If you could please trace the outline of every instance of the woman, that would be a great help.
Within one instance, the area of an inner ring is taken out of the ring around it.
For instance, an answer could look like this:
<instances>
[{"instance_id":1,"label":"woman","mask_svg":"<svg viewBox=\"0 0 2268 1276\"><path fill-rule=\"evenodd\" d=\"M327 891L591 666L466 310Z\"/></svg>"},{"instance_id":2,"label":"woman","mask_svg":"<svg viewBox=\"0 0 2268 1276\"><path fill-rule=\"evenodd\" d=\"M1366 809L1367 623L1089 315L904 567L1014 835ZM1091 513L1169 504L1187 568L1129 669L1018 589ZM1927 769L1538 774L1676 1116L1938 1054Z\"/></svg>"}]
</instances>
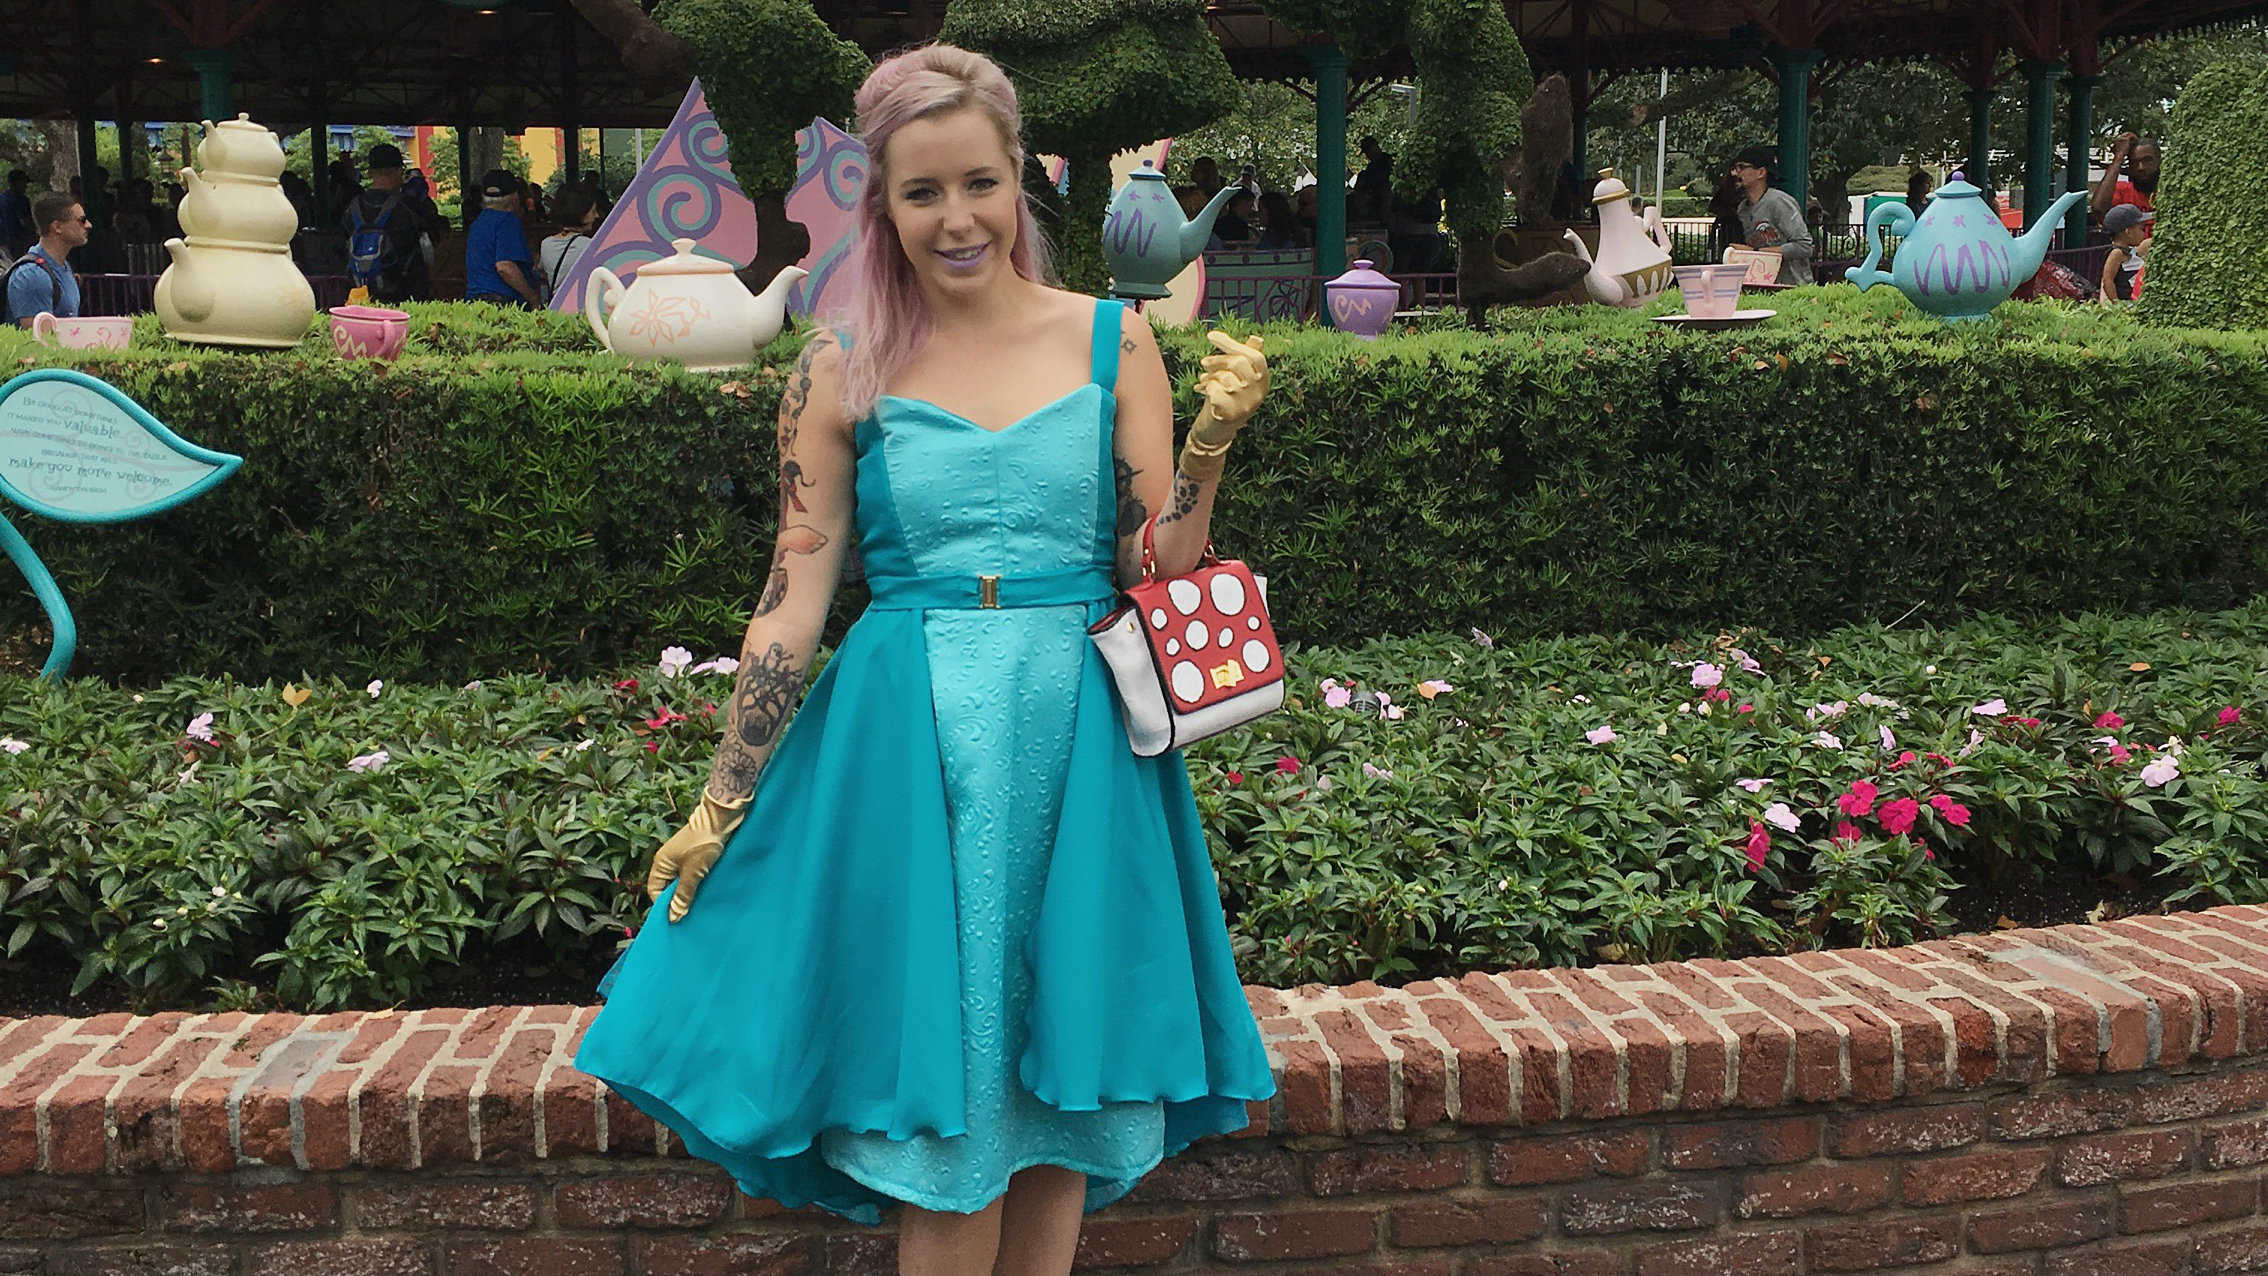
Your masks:
<instances>
[{"instance_id":1,"label":"woman","mask_svg":"<svg viewBox=\"0 0 2268 1276\"><path fill-rule=\"evenodd\" d=\"M820 1207L870 1225L899 1208L900 1271L935 1276L1068 1272L1083 1212L1101 1208L1194 1138L1239 1129L1275 1085L1231 959L1206 843L1179 754L1140 759L1128 748L1112 683L1086 632L1139 575L1143 525L1154 523L1158 572L1183 574L1199 562L1226 449L1267 388L1262 345L1217 334L1199 386L1204 405L1175 467L1169 384L1148 322L1119 306L1047 286L1044 249L1018 180L1024 161L1014 90L991 60L935 44L880 63L855 96L857 126L872 161L850 261L852 313L805 348L780 408L781 522L769 579L747 631L723 742L690 821L654 857L647 924L599 988L609 1000L581 1041L576 1063L673 1128L753 1195ZM855 535L873 598L787 722Z\"/></svg>"},{"instance_id":2,"label":"woman","mask_svg":"<svg viewBox=\"0 0 2268 1276\"><path fill-rule=\"evenodd\" d=\"M1290 202L1281 192L1269 191L1262 194L1259 201L1261 224L1258 247L1263 250L1290 250L1310 246L1302 240Z\"/></svg>"},{"instance_id":3,"label":"woman","mask_svg":"<svg viewBox=\"0 0 2268 1276\"><path fill-rule=\"evenodd\" d=\"M1746 230L1738 214L1744 193L1742 185L1729 171L1721 180L1708 205L1712 220L1709 256L1712 261L1722 261L1726 248L1746 243Z\"/></svg>"},{"instance_id":4,"label":"woman","mask_svg":"<svg viewBox=\"0 0 2268 1276\"><path fill-rule=\"evenodd\" d=\"M590 240L597 218L588 194L578 187L564 187L554 203L556 230L538 246L537 265L543 280L543 293L547 304L573 269Z\"/></svg>"},{"instance_id":5,"label":"woman","mask_svg":"<svg viewBox=\"0 0 2268 1276\"><path fill-rule=\"evenodd\" d=\"M1813 283L1811 268L1813 240L1803 212L1792 197L1772 184L1776 178L1776 157L1768 147L1748 147L1738 154L1730 166L1730 175L1742 184L1742 199L1737 208L1747 247L1778 250L1782 257L1776 282L1784 285Z\"/></svg>"}]
</instances>

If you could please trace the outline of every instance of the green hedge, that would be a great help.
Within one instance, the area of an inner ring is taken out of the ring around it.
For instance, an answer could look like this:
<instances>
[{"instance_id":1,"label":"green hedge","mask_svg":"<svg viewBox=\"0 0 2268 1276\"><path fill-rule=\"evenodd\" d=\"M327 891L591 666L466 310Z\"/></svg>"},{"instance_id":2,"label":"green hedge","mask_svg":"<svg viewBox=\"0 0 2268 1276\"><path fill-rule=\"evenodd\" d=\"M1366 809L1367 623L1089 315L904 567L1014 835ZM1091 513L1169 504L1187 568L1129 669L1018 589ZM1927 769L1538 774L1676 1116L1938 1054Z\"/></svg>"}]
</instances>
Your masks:
<instances>
[{"instance_id":1,"label":"green hedge","mask_svg":"<svg viewBox=\"0 0 2268 1276\"><path fill-rule=\"evenodd\" d=\"M1752 330L1697 335L1601 306L1499 311L1487 336L1440 325L1369 344L1317 328L1269 328L1275 390L1233 459L1215 522L1217 544L1269 574L1281 630L1308 644L1480 626L1503 636L1755 624L1798 636L1855 621L2233 605L2268 580L2268 338L2153 329L2096 308L2010 304L1989 324L1954 327L1920 316L1895 292L1831 286L1772 295L1779 317ZM578 321L422 306L411 354L389 367L340 362L322 345L258 356L171 346L145 320L140 348L111 356L58 355L0 332L0 359L76 365L115 381L191 440L248 457L231 481L191 506L139 525L91 530L22 519L80 618L80 672L146 679L182 672L462 679L518 670L578 675L651 656L666 644L733 650L762 577L774 515L772 417L795 337L782 337L759 366L720 376L628 365L595 350ZM19 662L38 663L46 632L28 592L0 588L0 631ZM1184 421L1203 333L1164 334ZM863 602L848 589L833 630Z\"/></svg>"},{"instance_id":2,"label":"green hedge","mask_svg":"<svg viewBox=\"0 0 2268 1276\"><path fill-rule=\"evenodd\" d=\"M2039 630L1993 618L1952 627L1851 628L1806 645L1754 632L1699 631L1666 648L1619 637L1511 642L1439 635L1287 653L1294 693L1284 712L1194 747L1188 757L1243 978L1272 985L1461 974L1470 970L1906 943L1948 929L1962 888L1990 884L2006 902L2045 868L2089 888L2111 873L2142 879L2141 904L2268 900L2268 601L2230 613L2078 618ZM585 682L513 674L474 685L317 683L303 689L184 677L140 692L88 678L57 685L0 677L0 986L37 962L159 1006L371 1006L416 997L461 963L606 954L645 913L644 871L707 772L730 679L713 673L660 677L652 665Z\"/></svg>"}]
</instances>

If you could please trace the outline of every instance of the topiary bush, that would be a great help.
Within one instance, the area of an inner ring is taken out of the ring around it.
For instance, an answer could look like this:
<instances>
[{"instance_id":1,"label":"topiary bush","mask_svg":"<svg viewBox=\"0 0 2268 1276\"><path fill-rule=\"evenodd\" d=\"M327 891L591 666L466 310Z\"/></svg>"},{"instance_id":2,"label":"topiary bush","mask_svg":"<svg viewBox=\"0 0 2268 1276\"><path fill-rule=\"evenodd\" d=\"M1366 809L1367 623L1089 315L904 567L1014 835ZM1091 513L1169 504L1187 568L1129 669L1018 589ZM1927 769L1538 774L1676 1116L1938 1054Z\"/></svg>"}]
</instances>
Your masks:
<instances>
[{"instance_id":1,"label":"topiary bush","mask_svg":"<svg viewBox=\"0 0 2268 1276\"><path fill-rule=\"evenodd\" d=\"M2201 70L2182 87L2173 107L2143 292L2137 308L2147 321L2171 326L2268 330L2268 235L2263 235L2260 184L2268 169L2268 63L2222 62Z\"/></svg>"}]
</instances>

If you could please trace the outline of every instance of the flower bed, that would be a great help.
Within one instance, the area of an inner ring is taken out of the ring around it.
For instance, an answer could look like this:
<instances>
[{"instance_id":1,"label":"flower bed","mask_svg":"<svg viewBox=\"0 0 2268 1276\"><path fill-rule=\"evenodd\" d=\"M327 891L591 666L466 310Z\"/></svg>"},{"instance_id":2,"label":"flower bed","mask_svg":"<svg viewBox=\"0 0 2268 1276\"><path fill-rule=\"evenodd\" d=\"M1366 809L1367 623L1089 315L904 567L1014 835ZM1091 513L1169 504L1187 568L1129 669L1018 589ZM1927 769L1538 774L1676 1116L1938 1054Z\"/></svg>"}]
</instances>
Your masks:
<instances>
[{"instance_id":1,"label":"flower bed","mask_svg":"<svg viewBox=\"0 0 2268 1276\"><path fill-rule=\"evenodd\" d=\"M1273 986L1456 974L1467 969L1649 960L1911 942L1952 927L1961 890L2016 896L2042 872L2140 884L2144 897L2192 906L2268 899L2268 793L2260 784L2268 672L2268 601L2227 613L2076 619L2040 629L1988 618L1948 629L1850 628L1805 645L1746 631L1662 646L1596 637L1502 644L1478 632L1286 652L1298 688L1285 712L1189 752L1244 979ZM0 679L0 976L76 960L79 989L150 1006L339 1008L416 999L451 965L511 950L606 958L643 914L642 869L705 773L730 672L678 648L665 662L608 679L560 683L522 674L470 684L260 684L180 678L147 690Z\"/></svg>"}]
</instances>

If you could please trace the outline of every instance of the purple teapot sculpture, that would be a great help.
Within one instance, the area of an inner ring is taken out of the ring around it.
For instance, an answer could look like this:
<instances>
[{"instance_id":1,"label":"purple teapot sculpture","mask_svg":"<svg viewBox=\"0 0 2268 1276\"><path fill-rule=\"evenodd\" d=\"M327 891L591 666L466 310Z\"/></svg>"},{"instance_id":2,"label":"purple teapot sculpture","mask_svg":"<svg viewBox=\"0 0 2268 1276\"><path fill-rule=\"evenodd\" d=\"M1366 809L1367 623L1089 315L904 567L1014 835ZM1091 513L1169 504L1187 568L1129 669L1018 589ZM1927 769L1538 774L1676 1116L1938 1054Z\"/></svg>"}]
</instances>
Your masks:
<instances>
[{"instance_id":1,"label":"purple teapot sculpture","mask_svg":"<svg viewBox=\"0 0 2268 1276\"><path fill-rule=\"evenodd\" d=\"M1114 278L1110 290L1114 296L1132 299L1159 299L1171 295L1167 284L1202 252L1218 214L1241 187L1225 185L1194 219L1186 219L1166 180L1151 161L1145 161L1114 196L1103 225L1103 249Z\"/></svg>"}]
</instances>

